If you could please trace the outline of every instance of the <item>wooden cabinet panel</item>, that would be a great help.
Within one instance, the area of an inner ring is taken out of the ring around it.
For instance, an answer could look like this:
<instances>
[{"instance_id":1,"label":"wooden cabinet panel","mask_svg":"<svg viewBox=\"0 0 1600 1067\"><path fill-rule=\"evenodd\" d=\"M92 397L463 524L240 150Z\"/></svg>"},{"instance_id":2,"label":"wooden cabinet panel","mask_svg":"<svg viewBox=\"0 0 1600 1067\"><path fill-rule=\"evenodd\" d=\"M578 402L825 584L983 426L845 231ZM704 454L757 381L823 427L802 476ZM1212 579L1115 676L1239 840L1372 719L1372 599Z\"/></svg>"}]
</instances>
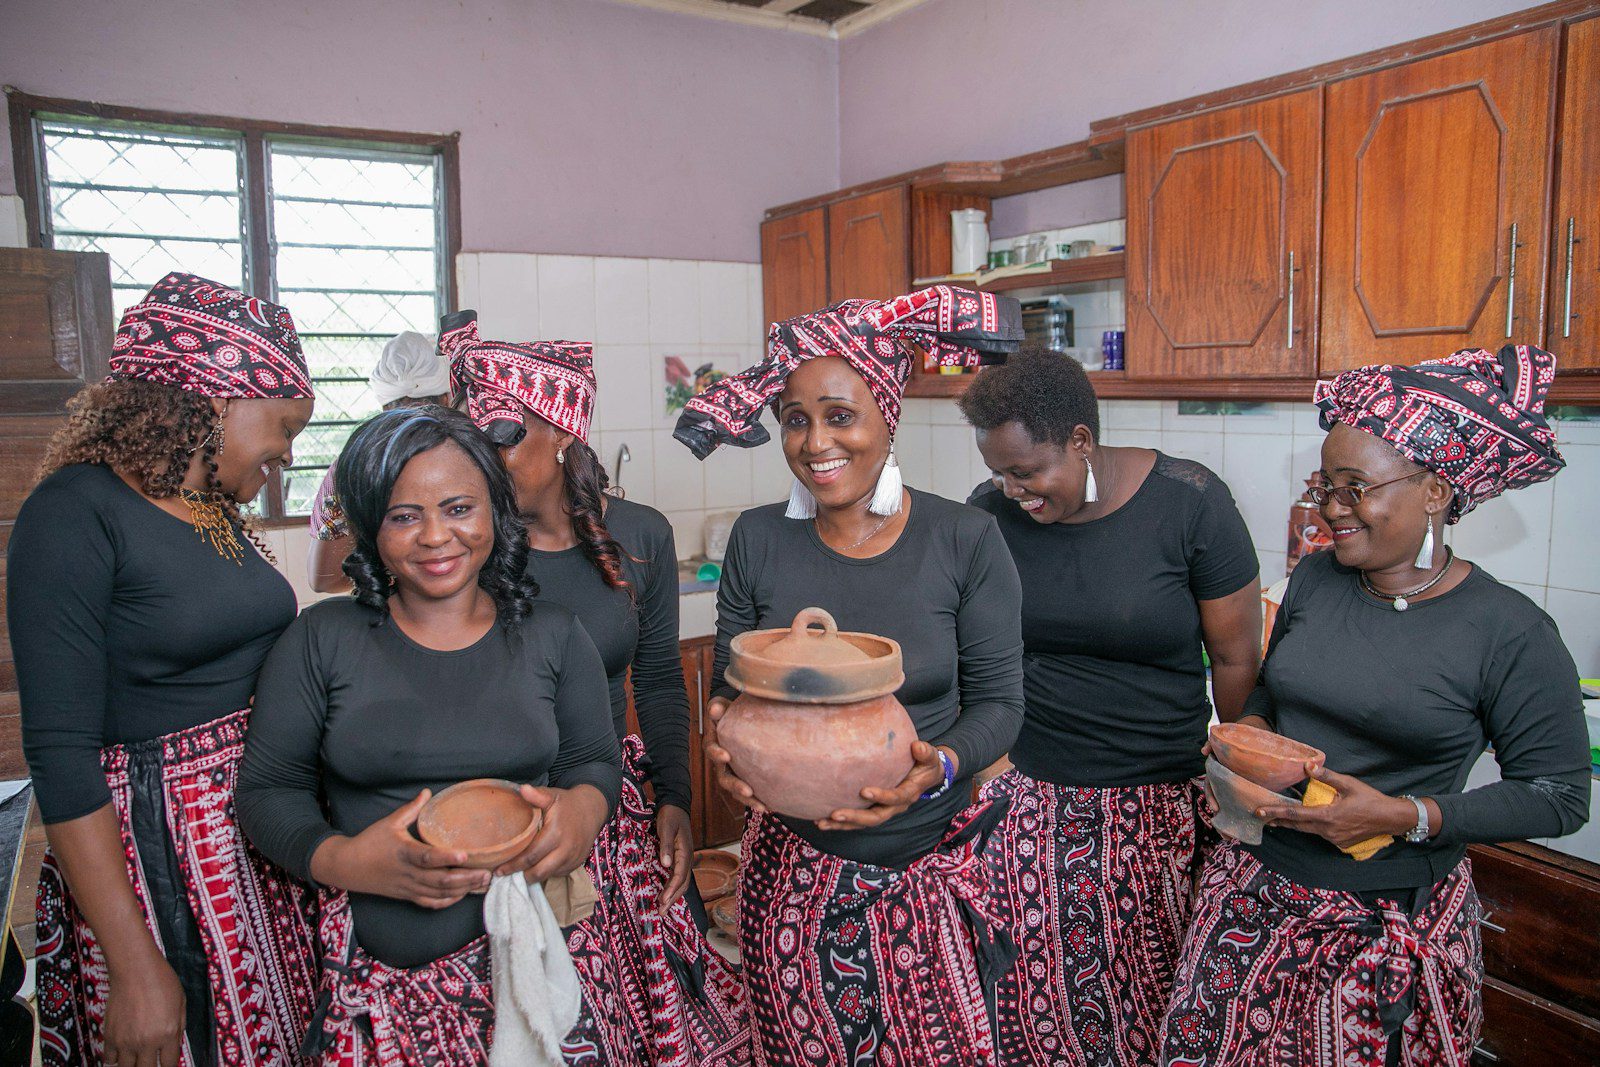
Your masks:
<instances>
[{"instance_id":1,"label":"wooden cabinet panel","mask_svg":"<svg viewBox=\"0 0 1600 1067\"><path fill-rule=\"evenodd\" d=\"M1541 340L1548 244L1547 206L1558 29L1550 27L1330 84L1327 90L1325 130L1325 189L1320 364L1323 373L1376 362L1412 363L1465 347L1497 348L1509 338L1536 344Z\"/></svg>"},{"instance_id":2,"label":"wooden cabinet panel","mask_svg":"<svg viewBox=\"0 0 1600 1067\"><path fill-rule=\"evenodd\" d=\"M1322 92L1317 88L1131 132L1127 143L1128 325L1126 364L1130 377L1310 377L1315 370L1321 150Z\"/></svg>"},{"instance_id":3,"label":"wooden cabinet panel","mask_svg":"<svg viewBox=\"0 0 1600 1067\"><path fill-rule=\"evenodd\" d=\"M1486 972L1585 1015L1600 1015L1600 986L1593 975L1593 961L1600 956L1600 881L1541 860L1510 847L1472 848L1474 881L1486 914L1481 931Z\"/></svg>"},{"instance_id":4,"label":"wooden cabinet panel","mask_svg":"<svg viewBox=\"0 0 1600 1067\"><path fill-rule=\"evenodd\" d=\"M828 303L846 299L888 299L902 294L910 288L910 266L907 187L898 187L855 197L827 206L828 260Z\"/></svg>"},{"instance_id":5,"label":"wooden cabinet panel","mask_svg":"<svg viewBox=\"0 0 1600 1067\"><path fill-rule=\"evenodd\" d=\"M1600 1063L1600 1022L1566 1010L1548 1001L1490 977L1485 979L1483 991L1483 1025L1472 1062L1479 1067L1509 1067L1513 1065L1537 1065L1541 1067L1575 1067Z\"/></svg>"},{"instance_id":6,"label":"wooden cabinet panel","mask_svg":"<svg viewBox=\"0 0 1600 1067\"><path fill-rule=\"evenodd\" d=\"M781 321L825 306L828 302L828 275L825 209L820 207L806 212L765 222L761 226L764 310L766 323Z\"/></svg>"},{"instance_id":7,"label":"wooden cabinet panel","mask_svg":"<svg viewBox=\"0 0 1600 1067\"><path fill-rule=\"evenodd\" d=\"M1593 18L1567 28L1561 111L1560 144L1553 224L1549 328L1547 347L1557 355L1559 370L1600 368L1600 18Z\"/></svg>"}]
</instances>

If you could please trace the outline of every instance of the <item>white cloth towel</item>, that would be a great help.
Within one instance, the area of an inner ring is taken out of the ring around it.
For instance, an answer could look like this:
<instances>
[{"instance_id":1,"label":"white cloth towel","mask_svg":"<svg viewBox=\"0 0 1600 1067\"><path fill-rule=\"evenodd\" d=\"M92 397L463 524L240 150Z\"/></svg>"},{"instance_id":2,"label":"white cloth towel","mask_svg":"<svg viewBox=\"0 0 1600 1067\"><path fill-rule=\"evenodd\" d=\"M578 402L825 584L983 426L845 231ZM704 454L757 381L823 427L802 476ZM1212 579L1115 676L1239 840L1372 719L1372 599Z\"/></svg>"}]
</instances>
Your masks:
<instances>
[{"instance_id":1,"label":"white cloth towel","mask_svg":"<svg viewBox=\"0 0 1600 1067\"><path fill-rule=\"evenodd\" d=\"M404 331L386 343L382 356L369 376L369 384L379 405L407 398L429 398L450 393L449 367L438 355L434 338L412 331Z\"/></svg>"},{"instance_id":2,"label":"white cloth towel","mask_svg":"<svg viewBox=\"0 0 1600 1067\"><path fill-rule=\"evenodd\" d=\"M484 901L484 918L491 945L496 1026L490 1055L490 1067L562 1067L561 1043L578 1019L581 995L578 978L563 935L542 888L519 873L494 877Z\"/></svg>"}]
</instances>

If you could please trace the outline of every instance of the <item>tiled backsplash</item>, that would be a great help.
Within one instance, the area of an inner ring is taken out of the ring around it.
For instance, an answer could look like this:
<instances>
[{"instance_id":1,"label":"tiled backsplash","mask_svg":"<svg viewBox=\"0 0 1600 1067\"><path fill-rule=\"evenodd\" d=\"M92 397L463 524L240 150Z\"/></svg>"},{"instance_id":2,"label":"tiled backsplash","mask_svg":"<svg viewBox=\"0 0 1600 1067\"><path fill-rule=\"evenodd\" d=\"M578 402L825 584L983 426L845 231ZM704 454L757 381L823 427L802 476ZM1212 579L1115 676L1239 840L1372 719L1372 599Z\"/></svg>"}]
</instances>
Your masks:
<instances>
[{"instance_id":1,"label":"tiled backsplash","mask_svg":"<svg viewBox=\"0 0 1600 1067\"><path fill-rule=\"evenodd\" d=\"M1600 422L1561 420L1555 424L1567 469L1550 482L1508 494L1480 506L1447 534L1457 552L1528 595L1554 617L1583 675L1600 675L1600 555L1593 550L1593 531L1600 528ZM1288 507L1303 487L1303 479L1318 468L1322 433L1311 404L1263 404L1244 414L1181 415L1177 401L1114 400L1101 402L1102 439L1108 444L1146 446L1206 464L1227 481L1255 542L1265 583L1284 574ZM962 499L989 474L953 401L909 399L896 448L908 482L953 499Z\"/></svg>"}]
</instances>

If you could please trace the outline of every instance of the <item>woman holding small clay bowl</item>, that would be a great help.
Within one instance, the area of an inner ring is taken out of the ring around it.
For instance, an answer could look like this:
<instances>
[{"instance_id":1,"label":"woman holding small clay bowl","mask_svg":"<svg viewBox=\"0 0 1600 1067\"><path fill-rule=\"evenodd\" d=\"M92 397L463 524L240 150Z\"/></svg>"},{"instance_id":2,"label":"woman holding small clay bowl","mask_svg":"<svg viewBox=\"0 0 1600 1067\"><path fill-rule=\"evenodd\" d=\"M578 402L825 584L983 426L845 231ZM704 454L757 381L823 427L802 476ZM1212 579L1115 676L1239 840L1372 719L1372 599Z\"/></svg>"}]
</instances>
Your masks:
<instances>
[{"instance_id":1,"label":"woman holding small clay bowl","mask_svg":"<svg viewBox=\"0 0 1600 1067\"><path fill-rule=\"evenodd\" d=\"M980 846L997 817L994 809L966 812L970 776L1002 755L1016 735L1022 711L1019 579L992 519L971 508L902 486L891 446L916 339L943 361L966 362L1013 349L1018 338L1016 301L938 286L893 301L852 301L771 326L767 361L715 385L687 405L675 435L702 458L724 442L749 448L769 439L758 418L769 403L776 411L784 454L795 479L790 502L747 510L732 530L719 595L711 719L718 720L737 692L725 682L731 639L750 630L788 627L804 607L822 607L847 631L866 631L901 643L905 681L896 694L917 729L912 768L903 781L861 791L869 806L835 812L813 824L764 810L759 793L730 772L728 751L708 745L721 785L753 810L741 846L740 941L759 1064L899 1063L976 1065L996 1063L990 1015L998 952L990 941Z\"/></svg>"},{"instance_id":2,"label":"woman holding small clay bowl","mask_svg":"<svg viewBox=\"0 0 1600 1067\"><path fill-rule=\"evenodd\" d=\"M1324 806L1270 803L1253 812L1267 823L1260 846L1223 842L1207 859L1164 1030L1163 1063L1207 1066L1261 1062L1261 1049L1272 1047L1272 1061L1320 1067L1469 1062L1482 1020L1481 911L1465 852L1467 844L1565 835L1587 821L1590 764L1576 670L1552 620L1528 599L1443 546L1443 527L1499 493L1549 479L1564 465L1542 410L1555 359L1537 348L1507 345L1497 354L1472 349L1419 365L1361 367L1317 386L1323 428L1321 483L1311 491L1334 535L1334 550L1301 560L1276 619L1261 677L1240 722L1278 733L1326 752L1326 769L1308 760L1305 772L1338 795ZM1463 792L1470 769L1491 745L1503 780Z\"/></svg>"},{"instance_id":3,"label":"woman holding small clay bowl","mask_svg":"<svg viewBox=\"0 0 1600 1067\"><path fill-rule=\"evenodd\" d=\"M384 412L357 429L338 459L336 490L356 543L348 568L356 584L355 597L323 601L302 613L275 647L262 672L239 788L240 819L261 852L323 889L318 935L323 959L318 1017L305 1050L325 1063L485 1064L493 1027L493 1001L481 896L492 875L522 872L536 882L579 868L618 799L621 761L611 725L594 710L608 705L605 672L592 642L570 611L535 601L536 587L525 575L526 537L497 451L464 414L437 407ZM467 854L425 845L410 830L432 793L461 780L508 778L542 815L542 827L523 851L491 871L463 867Z\"/></svg>"}]
</instances>

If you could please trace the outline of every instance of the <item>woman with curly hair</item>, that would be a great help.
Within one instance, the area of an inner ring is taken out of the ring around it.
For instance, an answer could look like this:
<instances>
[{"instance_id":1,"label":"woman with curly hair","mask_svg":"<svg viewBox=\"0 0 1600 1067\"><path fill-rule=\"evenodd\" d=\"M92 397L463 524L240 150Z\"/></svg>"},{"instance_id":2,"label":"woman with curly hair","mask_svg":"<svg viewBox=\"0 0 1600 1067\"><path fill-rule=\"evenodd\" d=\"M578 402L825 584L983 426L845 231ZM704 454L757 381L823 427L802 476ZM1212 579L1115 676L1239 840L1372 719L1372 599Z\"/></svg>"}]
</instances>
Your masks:
<instances>
[{"instance_id":1,"label":"woman with curly hair","mask_svg":"<svg viewBox=\"0 0 1600 1067\"><path fill-rule=\"evenodd\" d=\"M1020 958L999 984L1001 1062L1018 1065L1152 1065L1191 906L1191 888L1201 854L1201 750L1213 706L1224 721L1238 718L1260 663L1259 562L1245 525L1225 483L1204 466L1143 447L1109 447L1100 441L1097 399L1080 364L1057 353L1031 348L979 376L959 402L993 478L976 489L969 502L994 516L1022 578L1025 714L1009 771L986 786L985 797L1010 801L1006 818L986 856ZM1202 650L1210 652L1212 695L1208 698Z\"/></svg>"},{"instance_id":2,"label":"woman with curly hair","mask_svg":"<svg viewBox=\"0 0 1600 1067\"><path fill-rule=\"evenodd\" d=\"M23 744L50 842L38 896L38 978L42 1062L53 1067L118 1066L291 1065L311 1012L313 969L306 893L245 843L234 816L234 781L259 668L297 607L291 586L247 540L238 512L291 457L291 443L313 415L312 388L288 310L195 276L173 273L124 314L115 337L110 379L84 388L69 404L70 418L48 447L40 481L19 512L8 549L8 612L21 701Z\"/></svg>"},{"instance_id":3,"label":"woman with curly hair","mask_svg":"<svg viewBox=\"0 0 1600 1067\"><path fill-rule=\"evenodd\" d=\"M591 1004L617 1008L586 1013L569 1042L571 1063L644 1064L691 1062L712 1067L748 1063L749 1030L737 976L704 938L704 920L692 913L690 806L688 707L679 654L677 558L671 526L659 511L606 493L607 475L587 440L596 392L591 345L577 342L505 342L480 339L474 311L461 311L441 321L440 349L449 359L458 398L475 424L498 446L515 490L516 506L531 544L527 565L545 599L574 611L599 649L608 677L611 727L622 745L625 771L621 804L597 842L588 867L601 893L596 913L568 930L568 942ZM630 683L642 741L627 731L627 687ZM643 793L646 778L655 786L654 806Z\"/></svg>"},{"instance_id":4,"label":"woman with curly hair","mask_svg":"<svg viewBox=\"0 0 1600 1067\"><path fill-rule=\"evenodd\" d=\"M570 611L534 600L538 589L525 574L527 544L497 452L462 414L435 406L382 413L357 429L338 458L337 490L357 545L346 565L356 594L313 605L289 626L263 668L239 789L240 819L261 851L323 889L318 929L323 964L318 1014L304 1051L325 1064L485 1065L495 1020L483 903L491 872L463 867L464 853L426 846L410 829L432 792L458 781L486 777L522 782L522 795L543 812L543 826L527 848L492 872L543 881L579 868L618 799L618 748L608 723L593 713L606 699L604 670L593 643Z\"/></svg>"}]
</instances>

